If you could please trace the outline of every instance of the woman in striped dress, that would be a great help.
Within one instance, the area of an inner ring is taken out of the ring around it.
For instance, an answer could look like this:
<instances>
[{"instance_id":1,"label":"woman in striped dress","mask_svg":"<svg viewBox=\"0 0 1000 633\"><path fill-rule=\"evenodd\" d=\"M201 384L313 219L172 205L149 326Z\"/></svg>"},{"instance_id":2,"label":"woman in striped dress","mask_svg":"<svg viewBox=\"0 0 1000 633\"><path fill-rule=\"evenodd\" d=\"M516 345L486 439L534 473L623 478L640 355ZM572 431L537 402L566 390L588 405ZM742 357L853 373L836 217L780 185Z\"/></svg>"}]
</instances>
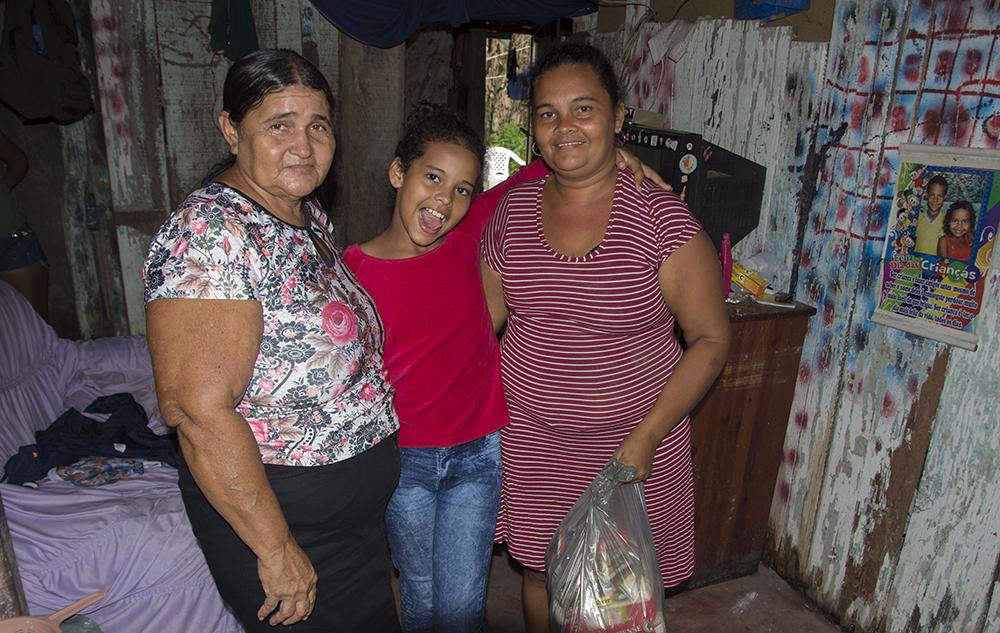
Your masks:
<instances>
[{"instance_id":1,"label":"woman in striped dress","mask_svg":"<svg viewBox=\"0 0 1000 633\"><path fill-rule=\"evenodd\" d=\"M637 193L632 172L615 167L615 139L625 117L613 70L601 52L588 45L567 45L548 54L533 72L531 110L536 143L552 174L516 187L505 196L484 235L484 283L496 326L508 323L502 346L503 377L512 423L501 432L505 475L497 535L525 568L523 594L528 632L548 631L548 601L545 586L544 551L557 526L587 485L612 456L636 469L636 480L643 480L660 569L667 587L687 580L693 568L693 501L688 414L721 371L729 346L729 321L722 299L720 269L712 243L678 197L645 181ZM674 336L675 321L684 334L685 351Z\"/></svg>"}]
</instances>

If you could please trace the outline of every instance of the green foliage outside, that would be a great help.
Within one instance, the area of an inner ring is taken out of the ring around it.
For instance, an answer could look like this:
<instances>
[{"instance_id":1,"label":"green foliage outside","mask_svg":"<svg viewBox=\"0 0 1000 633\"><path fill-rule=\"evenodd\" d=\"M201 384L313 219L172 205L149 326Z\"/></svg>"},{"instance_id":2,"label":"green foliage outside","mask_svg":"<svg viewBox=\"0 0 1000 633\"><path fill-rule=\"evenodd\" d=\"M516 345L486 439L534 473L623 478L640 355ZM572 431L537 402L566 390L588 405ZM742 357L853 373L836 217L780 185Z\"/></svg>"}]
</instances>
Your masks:
<instances>
[{"instance_id":1,"label":"green foliage outside","mask_svg":"<svg viewBox=\"0 0 1000 633\"><path fill-rule=\"evenodd\" d=\"M527 162L527 148L528 146L525 134L521 130L517 122L512 121L504 124L499 130L489 134L487 138L487 146L502 146L511 150ZM511 165L511 169L516 168L516 165Z\"/></svg>"}]
</instances>

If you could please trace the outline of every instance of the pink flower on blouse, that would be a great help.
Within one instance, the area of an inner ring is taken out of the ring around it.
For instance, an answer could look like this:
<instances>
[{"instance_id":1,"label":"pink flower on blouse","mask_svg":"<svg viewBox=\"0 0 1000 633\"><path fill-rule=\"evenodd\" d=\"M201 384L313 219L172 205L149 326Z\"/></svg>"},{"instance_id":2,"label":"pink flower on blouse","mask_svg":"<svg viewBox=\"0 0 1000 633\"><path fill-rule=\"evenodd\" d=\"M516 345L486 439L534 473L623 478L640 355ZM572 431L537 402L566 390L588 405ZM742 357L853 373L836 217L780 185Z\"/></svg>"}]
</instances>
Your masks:
<instances>
[{"instance_id":1,"label":"pink flower on blouse","mask_svg":"<svg viewBox=\"0 0 1000 633\"><path fill-rule=\"evenodd\" d=\"M196 235L200 235L204 233L207 229L207 222L202 218L195 218L191 223L191 229Z\"/></svg>"},{"instance_id":2,"label":"pink flower on blouse","mask_svg":"<svg viewBox=\"0 0 1000 633\"><path fill-rule=\"evenodd\" d=\"M322 327L336 344L343 345L353 341L357 336L357 323L354 313L349 307L342 303L334 301L329 303L322 311Z\"/></svg>"},{"instance_id":3,"label":"pink flower on blouse","mask_svg":"<svg viewBox=\"0 0 1000 633\"><path fill-rule=\"evenodd\" d=\"M247 417L246 419L247 423L250 427L254 437L258 443L263 443L266 441L267 425L262 421Z\"/></svg>"},{"instance_id":4,"label":"pink flower on blouse","mask_svg":"<svg viewBox=\"0 0 1000 633\"><path fill-rule=\"evenodd\" d=\"M181 237L175 244L172 250L172 254L176 257L182 256L188 248L189 242Z\"/></svg>"},{"instance_id":5,"label":"pink flower on blouse","mask_svg":"<svg viewBox=\"0 0 1000 633\"><path fill-rule=\"evenodd\" d=\"M371 383L366 383L360 391L360 397L366 401L370 402L374 400L376 394L375 389Z\"/></svg>"}]
</instances>

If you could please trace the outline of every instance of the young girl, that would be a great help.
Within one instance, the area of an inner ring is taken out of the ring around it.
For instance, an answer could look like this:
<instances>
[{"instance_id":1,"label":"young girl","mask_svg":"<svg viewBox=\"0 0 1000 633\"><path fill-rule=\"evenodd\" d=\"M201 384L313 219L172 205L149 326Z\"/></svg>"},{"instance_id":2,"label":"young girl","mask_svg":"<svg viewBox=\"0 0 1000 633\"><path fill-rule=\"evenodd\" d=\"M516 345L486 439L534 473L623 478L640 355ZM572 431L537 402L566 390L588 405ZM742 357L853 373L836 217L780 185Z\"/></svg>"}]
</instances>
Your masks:
<instances>
[{"instance_id":1,"label":"young girl","mask_svg":"<svg viewBox=\"0 0 1000 633\"><path fill-rule=\"evenodd\" d=\"M344 259L374 300L386 328L385 363L390 381L397 391L395 406L400 419L401 477L386 513L391 555L399 573L403 630L480 632L485 625L485 600L501 480L499 429L509 421L500 378L499 349L483 294L479 265L479 238L489 212L466 217L481 170L484 148L482 141L466 122L443 110L423 106L410 119L387 174L396 194L391 226L371 241L345 249Z\"/></svg>"},{"instance_id":2,"label":"young girl","mask_svg":"<svg viewBox=\"0 0 1000 633\"><path fill-rule=\"evenodd\" d=\"M501 477L499 429L509 422L500 376L499 347L482 287L479 248L482 231L503 195L516 184L544 176L548 169L538 160L472 201L485 150L481 139L464 120L438 107L423 105L410 118L389 169L389 181L397 191L390 227L370 241L346 248L344 259L376 304L386 329L384 360L390 382L396 389L395 405L400 421L401 479L387 510L387 529L393 560L399 572L403 630L409 633L428 631L474 633L485 629L486 592L498 508ZM629 154L620 151L618 164L635 169L639 182L645 176L666 187L656 174Z\"/></svg>"},{"instance_id":3,"label":"young girl","mask_svg":"<svg viewBox=\"0 0 1000 633\"><path fill-rule=\"evenodd\" d=\"M937 255L941 257L963 261L971 260L972 235L975 225L975 214L970 203L964 200L953 203L946 212L943 223L944 234L939 238L937 246Z\"/></svg>"}]
</instances>

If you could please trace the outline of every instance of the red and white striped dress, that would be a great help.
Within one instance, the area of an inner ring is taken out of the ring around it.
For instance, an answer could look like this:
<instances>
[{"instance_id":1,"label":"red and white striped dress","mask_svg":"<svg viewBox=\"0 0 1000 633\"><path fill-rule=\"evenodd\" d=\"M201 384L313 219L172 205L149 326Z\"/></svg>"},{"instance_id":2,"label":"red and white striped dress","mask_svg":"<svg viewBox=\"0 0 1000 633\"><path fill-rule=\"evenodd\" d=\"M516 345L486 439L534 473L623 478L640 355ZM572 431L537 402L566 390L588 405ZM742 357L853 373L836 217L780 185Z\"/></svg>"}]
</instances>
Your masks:
<instances>
[{"instance_id":1,"label":"red and white striped dress","mask_svg":"<svg viewBox=\"0 0 1000 633\"><path fill-rule=\"evenodd\" d=\"M509 191L484 233L483 253L488 264L501 274L509 315L501 356L505 390L512 422L502 430L504 479L496 539L507 542L511 555L529 569L544 570L544 551L561 520L625 437L648 413L683 352L674 335L674 318L662 299L657 274L662 262L701 228L679 197L645 182L638 194L630 171L619 171L609 221L603 241L585 257L567 257L556 252L547 244L541 224L541 198L544 179L526 183ZM664 584L671 587L689 578L694 564L693 492L689 422L686 417L658 446L651 476L644 484L649 516Z\"/></svg>"}]
</instances>

